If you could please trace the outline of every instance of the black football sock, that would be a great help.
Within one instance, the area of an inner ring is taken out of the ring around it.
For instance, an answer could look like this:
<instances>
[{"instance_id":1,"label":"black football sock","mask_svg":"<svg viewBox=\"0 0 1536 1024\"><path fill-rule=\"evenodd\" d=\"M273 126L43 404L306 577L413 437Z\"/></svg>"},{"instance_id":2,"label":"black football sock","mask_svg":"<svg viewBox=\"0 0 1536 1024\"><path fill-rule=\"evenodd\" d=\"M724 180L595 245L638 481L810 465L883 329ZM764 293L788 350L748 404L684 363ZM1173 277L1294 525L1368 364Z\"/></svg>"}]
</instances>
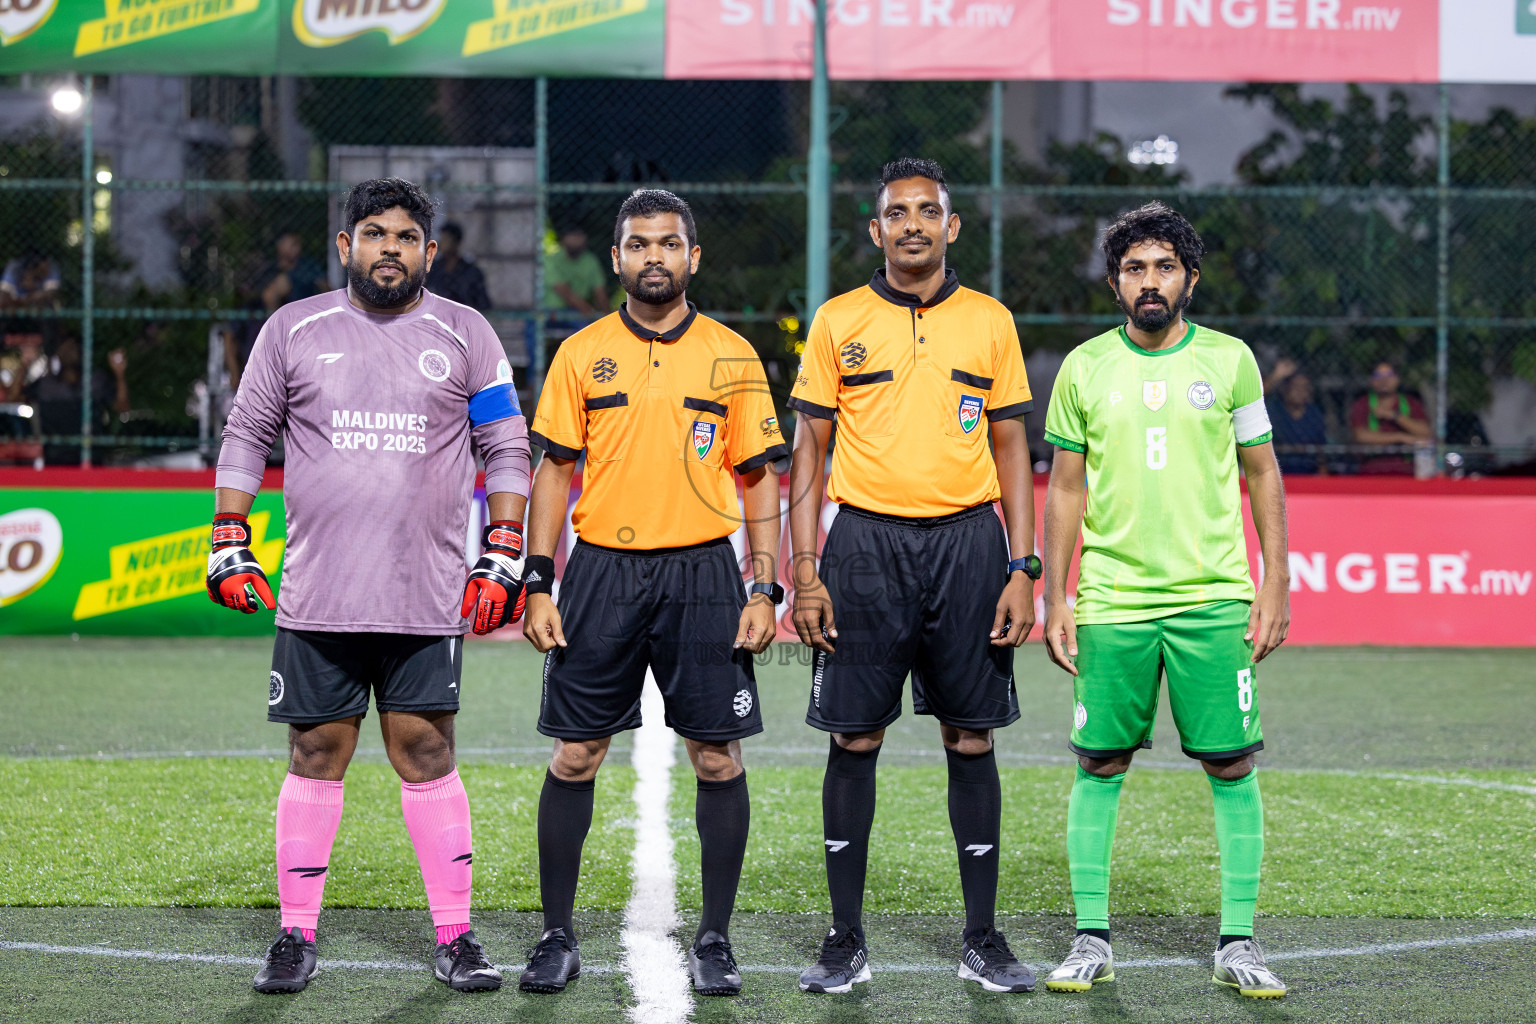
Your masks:
<instances>
[{"instance_id":1,"label":"black football sock","mask_svg":"<svg viewBox=\"0 0 1536 1024\"><path fill-rule=\"evenodd\" d=\"M1001 786L995 755L991 749L982 754L968 755L946 747L948 770L948 811L958 854L960 880L966 909L965 935L993 926L998 883L1001 810Z\"/></svg>"},{"instance_id":2,"label":"black football sock","mask_svg":"<svg viewBox=\"0 0 1536 1024\"><path fill-rule=\"evenodd\" d=\"M695 818L701 846L702 913L694 942L699 941L707 931L713 931L727 938L746 849L750 822L750 805L746 772L723 782L698 779Z\"/></svg>"},{"instance_id":3,"label":"black football sock","mask_svg":"<svg viewBox=\"0 0 1536 1024\"><path fill-rule=\"evenodd\" d=\"M828 885L834 922L840 921L862 936L862 909L867 867L868 847L876 803L876 767L880 746L868 752L854 752L839 746L834 738L831 744L823 788L823 818Z\"/></svg>"},{"instance_id":4,"label":"black football sock","mask_svg":"<svg viewBox=\"0 0 1536 1024\"><path fill-rule=\"evenodd\" d=\"M573 911L580 870L581 853L593 816L595 780L565 781L547 771L538 809L537 826L541 901L544 915L544 929L563 928L567 937L574 940Z\"/></svg>"}]
</instances>

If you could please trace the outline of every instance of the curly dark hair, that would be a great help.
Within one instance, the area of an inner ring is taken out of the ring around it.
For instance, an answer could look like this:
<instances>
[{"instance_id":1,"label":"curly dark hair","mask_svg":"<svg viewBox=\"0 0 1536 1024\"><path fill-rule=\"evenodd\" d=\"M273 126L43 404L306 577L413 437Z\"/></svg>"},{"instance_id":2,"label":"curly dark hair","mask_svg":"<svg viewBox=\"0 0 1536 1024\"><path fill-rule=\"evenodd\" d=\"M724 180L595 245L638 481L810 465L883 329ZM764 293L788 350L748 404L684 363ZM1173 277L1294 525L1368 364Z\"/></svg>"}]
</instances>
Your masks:
<instances>
[{"instance_id":1,"label":"curly dark hair","mask_svg":"<svg viewBox=\"0 0 1536 1024\"><path fill-rule=\"evenodd\" d=\"M385 177L359 182L350 189L344 201L343 210L344 229L349 236L353 234L356 224L363 219L397 207L405 211L421 228L425 238L431 238L436 202L418 185L399 177Z\"/></svg>"},{"instance_id":2,"label":"curly dark hair","mask_svg":"<svg viewBox=\"0 0 1536 1024\"><path fill-rule=\"evenodd\" d=\"M691 208L687 202L670 191L652 188L635 190L622 203L616 218L614 230L614 247L621 245L624 222L631 217L648 217L670 213L679 215L684 224L686 238L690 248L697 244L696 226Z\"/></svg>"},{"instance_id":3,"label":"curly dark hair","mask_svg":"<svg viewBox=\"0 0 1536 1024\"><path fill-rule=\"evenodd\" d=\"M1108 276L1112 282L1119 283L1120 263L1129 249L1144 242L1155 241L1169 245L1187 270L1192 273L1199 271L1205 250L1201 238L1190 222L1180 213L1161 201L1154 201L1121 215L1106 231L1101 248L1105 257Z\"/></svg>"},{"instance_id":4,"label":"curly dark hair","mask_svg":"<svg viewBox=\"0 0 1536 1024\"><path fill-rule=\"evenodd\" d=\"M926 178L938 184L945 206L952 209L948 187L943 168L935 161L929 159L914 157L902 157L884 164L876 185L876 207L878 211L886 189L892 182L913 178Z\"/></svg>"}]
</instances>

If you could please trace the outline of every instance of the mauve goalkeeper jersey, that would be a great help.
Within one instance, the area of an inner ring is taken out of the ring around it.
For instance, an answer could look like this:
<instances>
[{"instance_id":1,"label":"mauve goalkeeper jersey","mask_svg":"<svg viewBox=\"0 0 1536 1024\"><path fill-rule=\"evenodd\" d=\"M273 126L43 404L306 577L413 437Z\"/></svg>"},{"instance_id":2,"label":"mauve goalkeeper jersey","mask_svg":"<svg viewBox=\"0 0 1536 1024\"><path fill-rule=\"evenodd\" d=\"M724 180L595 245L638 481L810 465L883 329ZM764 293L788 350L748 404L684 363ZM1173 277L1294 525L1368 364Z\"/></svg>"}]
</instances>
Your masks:
<instances>
[{"instance_id":1,"label":"mauve goalkeeper jersey","mask_svg":"<svg viewBox=\"0 0 1536 1024\"><path fill-rule=\"evenodd\" d=\"M427 293L410 313L393 316L366 313L351 304L344 289L285 305L265 323L254 347L225 428L215 485L257 494L268 454L280 433L284 444L284 497L287 543L275 623L287 629L449 635L467 632L459 610L466 581L465 542L478 448L485 461L487 492L529 492L529 446L509 366L495 332L477 311Z\"/></svg>"}]
</instances>

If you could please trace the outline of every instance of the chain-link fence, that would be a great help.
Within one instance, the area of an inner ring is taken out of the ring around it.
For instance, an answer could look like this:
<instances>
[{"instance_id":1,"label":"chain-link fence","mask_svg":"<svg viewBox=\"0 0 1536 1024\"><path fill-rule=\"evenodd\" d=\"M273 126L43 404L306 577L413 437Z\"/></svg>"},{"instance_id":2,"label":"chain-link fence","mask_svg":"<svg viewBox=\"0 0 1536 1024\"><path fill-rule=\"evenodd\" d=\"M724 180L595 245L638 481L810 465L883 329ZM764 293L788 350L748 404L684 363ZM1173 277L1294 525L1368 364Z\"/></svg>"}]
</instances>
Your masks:
<instances>
[{"instance_id":1,"label":"chain-link fence","mask_svg":"<svg viewBox=\"0 0 1536 1024\"><path fill-rule=\"evenodd\" d=\"M417 178L436 196L462 239L439 287L461 299L480 277L490 316L532 402L547 358L561 339L620 298L607 256L616 207L640 183L665 183L693 203L705 256L689 296L758 346L783 404L805 332L807 84L800 82L670 82L603 80L252 79L123 76L91 82L75 111L61 83L0 78L0 325L1 463L203 465L216 452L219 426L260 323L278 305L339 284L336 199L353 180L383 172ZM1285 85L1232 88L1229 101L1255 110L1254 136L1223 185L1193 185L1169 142L1060 131L1038 109L1024 132L1001 83L843 83L832 84L832 292L860 286L881 263L866 234L878 166L895 155L928 155L946 166L964 229L949 255L965 284L995 294L1014 311L1039 398L1067 349L1121 320L1095 251L1099 232L1118 211L1161 197L1191 216L1210 250L1190 316L1249 341L1261 359L1287 470L1294 472L1408 471L1462 473L1536 472L1536 117L1492 106L1475 118L1451 119L1452 87L1425 111L1397 92L1349 90L1329 103ZM1431 423L1431 446L1357 444L1397 415ZM1381 363L1400 378L1393 395Z\"/></svg>"}]
</instances>

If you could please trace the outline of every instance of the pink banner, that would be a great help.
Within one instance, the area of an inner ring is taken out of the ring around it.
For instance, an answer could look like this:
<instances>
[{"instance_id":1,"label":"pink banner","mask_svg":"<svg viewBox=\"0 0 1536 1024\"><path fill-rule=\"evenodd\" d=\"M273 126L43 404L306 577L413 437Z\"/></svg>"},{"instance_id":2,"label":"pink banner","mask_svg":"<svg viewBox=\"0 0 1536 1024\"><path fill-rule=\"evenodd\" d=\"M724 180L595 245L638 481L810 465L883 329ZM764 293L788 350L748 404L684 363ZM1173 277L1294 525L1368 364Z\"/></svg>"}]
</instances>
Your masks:
<instances>
[{"instance_id":1,"label":"pink banner","mask_svg":"<svg viewBox=\"0 0 1536 1024\"><path fill-rule=\"evenodd\" d=\"M828 0L828 60L830 77L844 80L1127 79L1132 80L1435 81L1439 73L1440 0L1394 0L1388 5L1361 4L1351 0ZM809 78L812 53L813 0L667 0L665 73L668 78Z\"/></svg>"},{"instance_id":2,"label":"pink banner","mask_svg":"<svg viewBox=\"0 0 1536 1024\"><path fill-rule=\"evenodd\" d=\"M846 80L899 79L973 80L1050 78L1050 0L830 0L828 11L829 77ZM665 72L667 78L743 79L811 77L814 0L667 0Z\"/></svg>"},{"instance_id":3,"label":"pink banner","mask_svg":"<svg viewBox=\"0 0 1536 1024\"><path fill-rule=\"evenodd\" d=\"M1390 5L1361 4L1351 0L1058 0L1054 3L1053 62L1055 77L1066 79L1341 81L1436 81L1439 68L1439 0L1392 0Z\"/></svg>"},{"instance_id":4,"label":"pink banner","mask_svg":"<svg viewBox=\"0 0 1536 1024\"><path fill-rule=\"evenodd\" d=\"M1359 495L1299 493L1288 497L1292 607L1291 643L1336 645L1523 646L1536 644L1536 534L1536 496ZM1249 528L1250 559L1257 566L1257 541Z\"/></svg>"}]
</instances>

